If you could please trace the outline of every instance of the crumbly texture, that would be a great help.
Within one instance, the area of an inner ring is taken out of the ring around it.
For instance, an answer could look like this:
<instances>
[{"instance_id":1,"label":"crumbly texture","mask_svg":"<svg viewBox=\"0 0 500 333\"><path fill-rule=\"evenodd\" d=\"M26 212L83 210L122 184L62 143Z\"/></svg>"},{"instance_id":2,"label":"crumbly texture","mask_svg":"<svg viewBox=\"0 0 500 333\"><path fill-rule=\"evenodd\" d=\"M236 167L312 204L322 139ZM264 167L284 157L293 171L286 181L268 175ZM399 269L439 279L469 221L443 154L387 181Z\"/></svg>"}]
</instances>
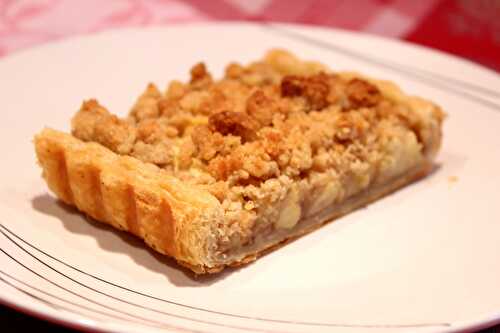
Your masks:
<instances>
[{"instance_id":1,"label":"crumbly texture","mask_svg":"<svg viewBox=\"0 0 500 333\"><path fill-rule=\"evenodd\" d=\"M301 219L317 214L327 207L345 200L373 186L389 181L433 157L439 147L443 114L437 106L419 98L405 96L394 84L369 79L354 73L335 73L316 63L301 61L285 51L273 50L262 60L245 66L235 63L228 65L223 79L215 80L202 62L192 68L190 82L172 81L164 93L151 83L138 99L126 118L118 118L95 100L86 100L72 120L72 135L82 141L99 143L117 154L129 156L157 166L165 173L214 196L223 208L223 219L219 226L221 235L217 240L216 255L221 260L277 230L293 230Z\"/></svg>"}]
</instances>

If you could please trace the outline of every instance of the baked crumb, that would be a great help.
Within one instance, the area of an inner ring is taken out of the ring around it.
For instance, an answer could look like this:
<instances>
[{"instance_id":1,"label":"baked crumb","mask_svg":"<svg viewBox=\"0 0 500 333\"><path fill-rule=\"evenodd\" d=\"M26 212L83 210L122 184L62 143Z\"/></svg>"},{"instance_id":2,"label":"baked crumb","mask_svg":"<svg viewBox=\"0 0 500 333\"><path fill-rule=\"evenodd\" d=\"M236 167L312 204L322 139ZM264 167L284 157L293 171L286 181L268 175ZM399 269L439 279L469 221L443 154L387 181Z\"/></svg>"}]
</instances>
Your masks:
<instances>
[{"instance_id":1,"label":"baked crumb","mask_svg":"<svg viewBox=\"0 0 500 333\"><path fill-rule=\"evenodd\" d=\"M246 104L246 111L251 118L258 122L262 126L267 126L271 124L273 119L273 116L279 112L278 104L273 99L269 97L260 89L257 89L253 94L248 97Z\"/></svg>"},{"instance_id":2,"label":"baked crumb","mask_svg":"<svg viewBox=\"0 0 500 333\"><path fill-rule=\"evenodd\" d=\"M95 141L120 154L129 154L132 150L137 137L136 132L136 127L124 120L120 119L116 116L111 114L95 100L90 100L83 103L79 112L72 118L72 134L81 139L87 141Z\"/></svg>"},{"instance_id":3,"label":"baked crumb","mask_svg":"<svg viewBox=\"0 0 500 333\"><path fill-rule=\"evenodd\" d=\"M319 110L328 106L328 96L330 93L330 87L328 83L329 79L328 75L322 72L316 75L306 76L288 75L283 77L281 83L281 93L283 97L304 97L309 103L311 108L315 110Z\"/></svg>"},{"instance_id":4,"label":"baked crumb","mask_svg":"<svg viewBox=\"0 0 500 333\"><path fill-rule=\"evenodd\" d=\"M371 107L375 106L379 103L382 98L381 94L378 88L372 84L364 80L356 78L351 80L347 84L346 89L346 93L348 97L349 102L349 108Z\"/></svg>"},{"instance_id":5,"label":"baked crumb","mask_svg":"<svg viewBox=\"0 0 500 333\"><path fill-rule=\"evenodd\" d=\"M239 136L244 141L250 141L256 138L256 133L258 129L258 123L256 120L245 113L242 112L226 111L215 113L209 116L208 121L210 129L224 135L230 135Z\"/></svg>"}]
</instances>

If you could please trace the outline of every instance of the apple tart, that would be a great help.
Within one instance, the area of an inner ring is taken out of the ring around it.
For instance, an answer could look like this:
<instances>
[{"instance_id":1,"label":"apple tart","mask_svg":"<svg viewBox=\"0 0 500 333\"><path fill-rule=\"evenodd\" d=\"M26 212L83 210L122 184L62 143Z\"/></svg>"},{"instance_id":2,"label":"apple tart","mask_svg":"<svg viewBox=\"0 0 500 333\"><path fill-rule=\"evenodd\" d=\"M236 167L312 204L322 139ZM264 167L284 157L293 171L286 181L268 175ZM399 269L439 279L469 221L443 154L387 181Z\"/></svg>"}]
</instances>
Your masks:
<instances>
[{"instance_id":1,"label":"apple tart","mask_svg":"<svg viewBox=\"0 0 500 333\"><path fill-rule=\"evenodd\" d=\"M202 62L192 67L190 82L172 81L163 92L151 83L137 100L126 117L117 117L95 100L86 100L73 118L71 134L47 128L35 136L36 155L49 188L59 199L95 219L142 238L146 244L199 274L217 272L228 266L240 265L255 260L258 256L361 206L365 205L427 174L440 147L443 112L432 102L405 94L393 83L372 79L352 72L334 72L319 63L303 61L283 50L270 50L263 59L246 65L229 63L222 79L215 80Z\"/></svg>"}]
</instances>

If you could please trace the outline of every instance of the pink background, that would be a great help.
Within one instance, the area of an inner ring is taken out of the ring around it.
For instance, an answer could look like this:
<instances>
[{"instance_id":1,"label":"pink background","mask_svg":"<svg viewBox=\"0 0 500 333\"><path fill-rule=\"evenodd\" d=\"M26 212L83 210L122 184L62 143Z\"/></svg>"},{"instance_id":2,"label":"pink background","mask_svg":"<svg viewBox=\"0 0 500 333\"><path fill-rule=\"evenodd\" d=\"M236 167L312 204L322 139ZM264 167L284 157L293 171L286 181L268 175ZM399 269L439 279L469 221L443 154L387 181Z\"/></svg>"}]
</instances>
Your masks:
<instances>
[{"instance_id":1,"label":"pink background","mask_svg":"<svg viewBox=\"0 0 500 333\"><path fill-rule=\"evenodd\" d=\"M13 51L60 38L120 27L157 25L181 22L231 20L275 21L303 23L335 27L371 33L403 39L436 48L465 57L500 71L500 1L496 0L359 0L355 1L335 0L175 0L0 0L0 56L4 56Z\"/></svg>"}]
</instances>

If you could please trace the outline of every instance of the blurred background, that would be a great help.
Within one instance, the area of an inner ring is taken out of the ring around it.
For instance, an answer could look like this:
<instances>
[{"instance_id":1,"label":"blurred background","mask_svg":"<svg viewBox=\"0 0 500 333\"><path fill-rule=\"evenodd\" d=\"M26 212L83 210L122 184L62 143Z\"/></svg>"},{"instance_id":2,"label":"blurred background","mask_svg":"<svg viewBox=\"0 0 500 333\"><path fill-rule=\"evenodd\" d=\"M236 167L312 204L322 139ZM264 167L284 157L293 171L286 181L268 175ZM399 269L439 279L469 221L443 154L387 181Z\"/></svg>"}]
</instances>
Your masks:
<instances>
[{"instance_id":1,"label":"blurred background","mask_svg":"<svg viewBox=\"0 0 500 333\"><path fill-rule=\"evenodd\" d=\"M87 34L113 28L148 26L192 22L235 20L244 20L261 22L272 21L306 24L345 29L394 38L426 46L469 59L500 72L500 0L188 0L184 1L178 0L0 0L0 58L17 51L51 41L76 35ZM24 315L0 305L0 325L2 332L70 332L65 329ZM500 332L498 327L483 331L489 333Z\"/></svg>"},{"instance_id":2,"label":"blurred background","mask_svg":"<svg viewBox=\"0 0 500 333\"><path fill-rule=\"evenodd\" d=\"M500 0L278 0L76 0L0 0L0 56L52 40L114 28L146 26L190 22L231 20L274 21L317 25L351 30L395 38L427 46L470 59L500 72Z\"/></svg>"}]
</instances>

